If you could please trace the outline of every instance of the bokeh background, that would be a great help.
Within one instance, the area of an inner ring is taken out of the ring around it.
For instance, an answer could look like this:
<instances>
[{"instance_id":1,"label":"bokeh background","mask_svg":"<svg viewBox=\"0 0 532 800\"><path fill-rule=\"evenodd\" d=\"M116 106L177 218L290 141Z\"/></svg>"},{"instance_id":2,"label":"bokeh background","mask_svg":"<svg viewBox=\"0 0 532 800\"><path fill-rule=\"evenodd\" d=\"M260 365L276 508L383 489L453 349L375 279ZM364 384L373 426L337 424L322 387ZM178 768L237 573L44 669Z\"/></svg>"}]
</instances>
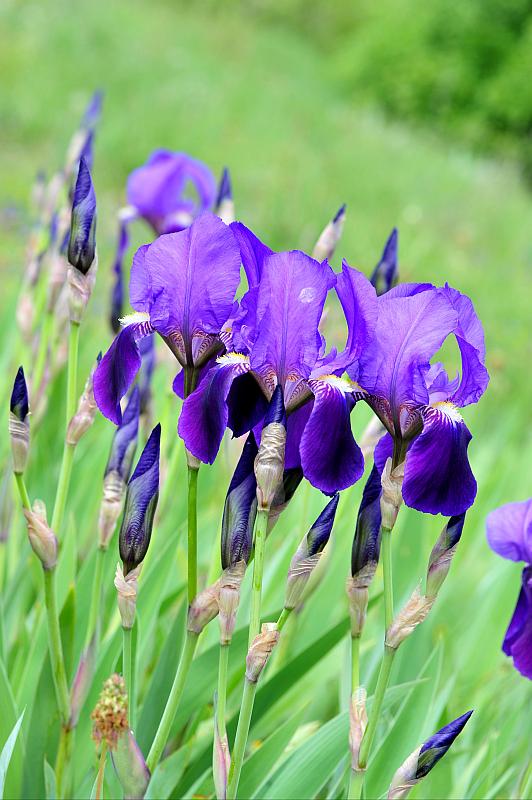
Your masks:
<instances>
[{"instance_id":1,"label":"bokeh background","mask_svg":"<svg viewBox=\"0 0 532 800\"><path fill-rule=\"evenodd\" d=\"M105 90L103 118L96 137L94 179L98 201L99 277L82 337L81 366L86 372L97 351L109 346L108 303L118 210L125 201L125 177L157 147L184 150L206 162L217 175L225 164L231 169L238 216L273 248L311 248L320 230L342 202L347 204L347 220L334 267L342 258L369 273L392 227L399 227L401 279L451 284L471 296L485 326L490 385L478 407L464 411L474 438L469 451L480 488L451 572L431 620L402 648L394 681L407 685L391 702L385 735L378 750L374 790L382 793L395 766L435 727L473 706L476 712L456 751L425 783L421 797L515 797L530 753L530 684L515 672L499 648L518 593L520 568L493 555L486 546L484 524L489 509L532 495L532 345L531 134L532 6L529 0L470 0L461 4L392 0L309 4L302 0L204 3L124 0L37 3L4 0L0 8L0 153L1 397L5 398L19 357L32 358L20 350L14 316L32 221L29 196L38 169L51 173L62 163L65 148L94 87ZM301 754L294 743L263 797L334 796L345 766L348 661L342 626L346 613L343 590L361 485L344 492L327 574L299 618L288 658L307 657L302 674L287 670L283 694L265 693L253 731L256 742L264 741L289 714L300 714L299 740L315 744ZM91 540L112 426L99 417L88 442L81 443L69 513L81 531L80 562ZM397 599L405 598L420 578L442 521L402 510L394 550ZM65 375L54 383L47 414L34 442L29 482L33 494L52 500L60 461ZM323 504L318 493L305 486L283 519L266 584L266 611L275 611L282 600L283 577L293 546ZM215 469L201 471L200 548L206 572L215 548L225 490L236 452L228 443ZM182 576L178 562L162 580L163 614L153 631L147 623L143 667L150 673L172 629L172 610ZM156 415L162 418L165 453L172 452L178 408L170 393L169 368L163 362L156 376ZM186 481L181 472L159 525L159 545L183 530ZM380 634L380 609L371 612L362 665L370 687L375 680ZM323 654L308 650L328 631L337 630ZM304 784L292 796L283 776L294 773ZM352 424L360 432L369 416L358 408ZM192 791L193 779L184 777L175 797ZM17 678L22 666L12 652L8 671ZM150 234L138 223L134 243L146 242ZM45 745L35 735L30 750L37 758ZM341 337L333 318L330 335ZM191 777L199 781L202 761Z\"/></svg>"}]
</instances>

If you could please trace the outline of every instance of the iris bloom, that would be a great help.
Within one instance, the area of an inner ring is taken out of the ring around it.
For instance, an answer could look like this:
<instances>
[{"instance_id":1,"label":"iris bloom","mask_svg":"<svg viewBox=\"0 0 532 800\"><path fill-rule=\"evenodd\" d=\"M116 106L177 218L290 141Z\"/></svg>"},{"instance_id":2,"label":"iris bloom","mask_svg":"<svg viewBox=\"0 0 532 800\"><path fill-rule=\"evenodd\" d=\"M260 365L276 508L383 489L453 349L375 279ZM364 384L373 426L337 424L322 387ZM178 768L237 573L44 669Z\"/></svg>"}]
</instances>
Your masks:
<instances>
[{"instance_id":1,"label":"iris bloom","mask_svg":"<svg viewBox=\"0 0 532 800\"><path fill-rule=\"evenodd\" d=\"M509 560L526 563L522 574L522 583L516 607L505 636L502 647L504 653L512 657L515 668L523 675L532 680L532 498L526 501L507 504L491 512L487 518L487 536L489 545L496 553Z\"/></svg>"},{"instance_id":2,"label":"iris bloom","mask_svg":"<svg viewBox=\"0 0 532 800\"><path fill-rule=\"evenodd\" d=\"M378 298L378 320L375 337L362 352L359 362L347 370L367 394L365 398L388 431L376 447L375 460L381 470L388 456L393 456L394 466L406 460L403 488L403 497L406 504L420 511L448 516L458 515L472 505L476 494L476 482L468 462L467 451L471 436L459 408L477 402L487 387L489 377L484 364L485 352L483 329L469 298L449 286L437 288L430 284L402 284ZM442 363L431 364L431 359L451 333L455 336L461 356L461 375L450 380Z\"/></svg>"},{"instance_id":3,"label":"iris bloom","mask_svg":"<svg viewBox=\"0 0 532 800\"><path fill-rule=\"evenodd\" d=\"M160 149L153 152L146 163L132 172L127 181L127 199L132 217L141 217L151 226L156 234L175 232L185 229L203 212L212 209L216 196L217 189L215 178L206 165L184 153Z\"/></svg>"},{"instance_id":4,"label":"iris bloom","mask_svg":"<svg viewBox=\"0 0 532 800\"><path fill-rule=\"evenodd\" d=\"M141 364L140 340L154 333L162 337L184 370L177 378L174 387L178 394L188 394L199 373L224 347L219 337L221 329L235 309L234 298L240 275L240 256L236 241L229 227L213 214L203 214L187 230L160 236L153 244L142 246L134 256L130 280L130 302L137 313L124 320L124 326L103 358L96 372L94 382L95 399L102 413L116 424L121 423L120 401L130 387Z\"/></svg>"},{"instance_id":5,"label":"iris bloom","mask_svg":"<svg viewBox=\"0 0 532 800\"><path fill-rule=\"evenodd\" d=\"M355 401L363 395L341 376L348 364L356 364L372 335L377 313L377 295L367 278L344 262L342 273L336 277L325 260L322 264L300 251L274 253L239 222L230 225L239 242L242 261L250 287L242 299L240 307L223 334L228 352L217 359L194 392L185 401L179 424L179 432L190 452L205 463L214 462L226 425L238 436L260 425L268 402L278 384L282 386L288 419L285 468L301 467L306 478L320 490L331 494L354 483L363 472L363 456L352 435L349 416ZM348 322L348 335L345 348L340 354L333 350L326 355L324 337L317 331L327 294L333 286L336 290Z\"/></svg>"}]
</instances>

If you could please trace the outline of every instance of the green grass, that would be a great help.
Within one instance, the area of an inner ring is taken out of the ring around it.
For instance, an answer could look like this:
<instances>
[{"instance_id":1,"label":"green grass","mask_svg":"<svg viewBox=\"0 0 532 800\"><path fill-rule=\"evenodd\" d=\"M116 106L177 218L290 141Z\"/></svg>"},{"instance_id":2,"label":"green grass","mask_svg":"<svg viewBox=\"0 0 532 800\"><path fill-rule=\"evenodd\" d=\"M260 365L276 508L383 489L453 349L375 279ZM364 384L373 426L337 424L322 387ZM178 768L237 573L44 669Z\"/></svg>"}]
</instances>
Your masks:
<instances>
[{"instance_id":1,"label":"green grass","mask_svg":"<svg viewBox=\"0 0 532 800\"><path fill-rule=\"evenodd\" d=\"M455 748L412 796L425 798L508 797L515 791L529 752L529 687L499 650L518 591L519 567L496 558L485 544L484 521L488 511L501 503L530 496L532 382L530 378L531 200L511 169L447 147L445 142L409 132L349 103L328 80L321 55L292 33L233 15L230 7L203 14L180 3L116 1L112 3L6 3L2 6L0 207L5 223L0 243L2 364L10 366L3 374L0 396L5 397L15 369L14 304L23 270L28 221L27 198L36 169L55 170L93 86L106 90L104 114L96 145L95 183L99 204L99 277L82 340L81 370L84 375L97 351L108 346L107 308L117 209L123 202L125 176L156 147L183 149L204 160L218 173L226 163L233 174L238 216L273 247L311 247L322 226L343 201L349 209L340 252L353 265L370 271L392 226L400 227L401 278L449 283L470 295L484 323L491 383L479 406L464 411L474 437L470 451L480 489L450 575L430 619L400 651L392 683L409 685L391 694L370 788L379 797L403 757L441 724L474 706L474 716ZM331 633L345 616L344 582L361 485L344 492L326 575L299 618L285 669L260 689L251 738L271 748L242 777L264 797L303 797L342 796L341 772L347 756L346 721L349 668L344 636ZM39 623L39 571L30 554L18 508L7 545L0 545L8 569L2 589L3 625L0 673L0 749L24 707L24 754L18 743L8 777L8 795L32 797L44 796L43 754L54 752L57 729L45 643ZM143 576L139 604L141 736L147 743L155 721L148 711L164 697L178 651L172 628L182 597L186 479L184 464L176 485L162 488L171 498L154 534L151 565ZM61 556L60 596L69 664L72 670L83 642L102 474L113 429L99 417L77 453L67 517L76 534ZM207 633L196 678L186 691L180 725L192 718L197 733L174 759L169 790L176 797L211 791L209 709L215 684L216 624ZM319 494L305 485L285 514L268 546L265 610L269 616L280 607L287 565L294 546L324 504ZM112 576L117 554L113 547L107 563L107 633L99 668L76 739L76 796L90 796L96 765L88 715L103 680L118 665L119 641ZM404 509L393 538L396 600L404 599L421 577L442 521ZM52 504L62 445L65 374L52 387L47 416L33 439L29 492ZM200 563L205 574L216 547L225 488L235 461L235 448L227 441L214 468L200 471ZM165 456L174 445L178 406L170 391L171 367L165 358L157 371L155 417L162 420ZM383 613L377 601L370 614L362 651L362 675L374 687ZM301 709L301 728L284 761L267 779L268 752L283 752L292 732L287 721ZM241 670L244 636L230 657L233 678ZM369 414L357 406L353 426L360 431ZM235 684L227 710L237 712L240 686ZM245 626L248 607L247 585L238 621ZM109 794L117 790L108 768ZM138 243L149 234L138 225ZM331 339L343 335L333 323Z\"/></svg>"}]
</instances>

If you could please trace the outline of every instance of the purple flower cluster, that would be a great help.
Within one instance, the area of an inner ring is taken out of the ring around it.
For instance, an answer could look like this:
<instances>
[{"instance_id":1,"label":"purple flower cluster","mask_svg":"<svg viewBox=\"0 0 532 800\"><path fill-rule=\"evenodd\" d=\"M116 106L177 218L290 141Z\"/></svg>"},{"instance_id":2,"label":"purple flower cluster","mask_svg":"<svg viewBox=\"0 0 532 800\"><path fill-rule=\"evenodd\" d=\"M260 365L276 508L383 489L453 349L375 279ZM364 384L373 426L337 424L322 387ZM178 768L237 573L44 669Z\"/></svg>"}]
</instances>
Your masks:
<instances>
[{"instance_id":1,"label":"purple flower cluster","mask_svg":"<svg viewBox=\"0 0 532 800\"><path fill-rule=\"evenodd\" d=\"M466 455L471 436L459 409L478 400L488 384L483 331L470 299L448 285L400 284L390 289L397 277L397 231L393 231L371 281L344 260L340 274L335 274L326 260L321 262L300 251L274 252L239 221L228 225L206 209L214 202L214 184L199 164L161 151L131 176L128 186L129 199L161 235L150 245L141 246L133 259L129 297L135 313L127 319L95 375L95 397L102 412L117 425L121 420L120 400L129 389L141 364L140 340L158 332L182 367L174 382L174 391L185 399L178 430L189 451L205 464L214 462L226 427L237 437L252 431L259 443L266 409L276 386L282 387L287 415L286 469L299 469L313 485L328 495L348 487L360 478L365 468L362 453L352 434L350 415L357 401L369 403L387 431L376 448L375 461L380 473L389 455L396 465L405 461L404 501L422 512L458 515L473 503L477 486ZM345 315L347 338L343 350L328 349L320 328L327 296L335 292ZM461 374L452 379L434 356L448 337L454 335L461 355ZM170 209L169 196L178 197L185 179L195 180L200 204ZM241 264L247 277L247 291L236 301Z\"/></svg>"}]
</instances>

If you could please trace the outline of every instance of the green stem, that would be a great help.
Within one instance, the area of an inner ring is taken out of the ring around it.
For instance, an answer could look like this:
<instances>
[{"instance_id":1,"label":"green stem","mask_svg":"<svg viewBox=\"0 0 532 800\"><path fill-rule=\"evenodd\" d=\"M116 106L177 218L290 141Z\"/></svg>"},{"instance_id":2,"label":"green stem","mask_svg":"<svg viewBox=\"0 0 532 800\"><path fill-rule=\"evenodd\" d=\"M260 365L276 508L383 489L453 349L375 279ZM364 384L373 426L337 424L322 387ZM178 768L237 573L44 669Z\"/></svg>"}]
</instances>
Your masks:
<instances>
[{"instance_id":1,"label":"green stem","mask_svg":"<svg viewBox=\"0 0 532 800\"><path fill-rule=\"evenodd\" d=\"M383 527L381 529L381 548L383 567L384 595L385 613L385 634L393 622L393 594L392 563L391 530Z\"/></svg>"},{"instance_id":2,"label":"green stem","mask_svg":"<svg viewBox=\"0 0 532 800\"><path fill-rule=\"evenodd\" d=\"M384 698L388 685L395 654L395 650L385 645L383 658L381 664L377 683L367 726L361 744L359 756L359 767L361 771L366 769L371 748L377 727Z\"/></svg>"},{"instance_id":3,"label":"green stem","mask_svg":"<svg viewBox=\"0 0 532 800\"><path fill-rule=\"evenodd\" d=\"M69 797L71 793L69 789L70 778L69 769L72 753L73 746L74 730L67 726L62 726L55 768L57 792L57 797L60 799Z\"/></svg>"},{"instance_id":4,"label":"green stem","mask_svg":"<svg viewBox=\"0 0 532 800\"><path fill-rule=\"evenodd\" d=\"M24 477L22 473L14 473L16 482L23 508L27 510L31 510L31 503L28 492L25 484Z\"/></svg>"},{"instance_id":5,"label":"green stem","mask_svg":"<svg viewBox=\"0 0 532 800\"><path fill-rule=\"evenodd\" d=\"M360 685L360 636L351 636L351 684L352 694Z\"/></svg>"},{"instance_id":6,"label":"green stem","mask_svg":"<svg viewBox=\"0 0 532 800\"><path fill-rule=\"evenodd\" d=\"M123 628L123 675L128 696L129 722L129 726L133 731L135 728L135 702L133 680L132 647L132 628Z\"/></svg>"},{"instance_id":7,"label":"green stem","mask_svg":"<svg viewBox=\"0 0 532 800\"><path fill-rule=\"evenodd\" d=\"M148 767L152 774L159 761L167 742L180 700L182 696L189 670L192 663L198 639L197 634L188 631L177 671L171 689L160 723L146 761Z\"/></svg>"},{"instance_id":8,"label":"green stem","mask_svg":"<svg viewBox=\"0 0 532 800\"><path fill-rule=\"evenodd\" d=\"M199 470L189 467L188 468L188 574L188 600L190 606L197 594L197 488L198 474Z\"/></svg>"},{"instance_id":9,"label":"green stem","mask_svg":"<svg viewBox=\"0 0 532 800\"><path fill-rule=\"evenodd\" d=\"M249 646L260 631L260 625L261 603L266 533L268 521L268 511L263 510L259 510L257 514L256 520L254 542L254 556L252 590L249 630Z\"/></svg>"},{"instance_id":10,"label":"green stem","mask_svg":"<svg viewBox=\"0 0 532 800\"><path fill-rule=\"evenodd\" d=\"M68 364L67 393L66 416L66 428L69 423L75 412L78 398L76 389L77 383L78 359L80 323L71 321L70 326L69 341Z\"/></svg>"},{"instance_id":11,"label":"green stem","mask_svg":"<svg viewBox=\"0 0 532 800\"><path fill-rule=\"evenodd\" d=\"M290 617L293 609L283 608L277 622L277 630L280 632L283 628Z\"/></svg>"},{"instance_id":12,"label":"green stem","mask_svg":"<svg viewBox=\"0 0 532 800\"><path fill-rule=\"evenodd\" d=\"M225 721L226 709L227 685L228 660L230 644L221 644L219 651L219 664L218 679L217 702L217 715L216 722L219 738L225 737L226 729Z\"/></svg>"},{"instance_id":13,"label":"green stem","mask_svg":"<svg viewBox=\"0 0 532 800\"><path fill-rule=\"evenodd\" d=\"M364 772L357 770L351 770L348 794L348 800L359 800L362 796L363 787L364 781Z\"/></svg>"},{"instance_id":14,"label":"green stem","mask_svg":"<svg viewBox=\"0 0 532 800\"><path fill-rule=\"evenodd\" d=\"M75 450L75 446L67 443L65 441L59 478L54 505L51 527L58 539L62 525L70 481Z\"/></svg>"},{"instance_id":15,"label":"green stem","mask_svg":"<svg viewBox=\"0 0 532 800\"><path fill-rule=\"evenodd\" d=\"M229 772L226 800L235 800L239 781L248 737L254 702L257 684L248 680L246 676L236 735L231 760L231 764Z\"/></svg>"},{"instance_id":16,"label":"green stem","mask_svg":"<svg viewBox=\"0 0 532 800\"><path fill-rule=\"evenodd\" d=\"M70 715L70 699L66 675L60 631L56 594L55 575L55 568L49 570L43 569L45 602L47 613L49 647L53 678L59 712L63 726L68 726Z\"/></svg>"},{"instance_id":17,"label":"green stem","mask_svg":"<svg viewBox=\"0 0 532 800\"><path fill-rule=\"evenodd\" d=\"M96 633L96 639L99 640L99 630L102 588L103 569L105 561L106 550L99 546L96 553L96 558L92 588L91 603L85 641L85 651L89 648L93 637ZM99 641L95 641L95 651L97 651Z\"/></svg>"}]
</instances>

